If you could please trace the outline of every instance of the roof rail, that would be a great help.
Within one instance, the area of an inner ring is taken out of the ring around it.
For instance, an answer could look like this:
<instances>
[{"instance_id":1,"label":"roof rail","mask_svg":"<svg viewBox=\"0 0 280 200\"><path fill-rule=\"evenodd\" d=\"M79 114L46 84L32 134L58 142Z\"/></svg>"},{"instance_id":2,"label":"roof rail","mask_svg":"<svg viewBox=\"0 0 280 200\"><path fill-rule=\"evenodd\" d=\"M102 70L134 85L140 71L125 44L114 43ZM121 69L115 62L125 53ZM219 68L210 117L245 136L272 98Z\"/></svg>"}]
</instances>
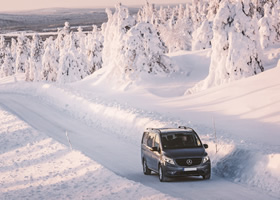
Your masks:
<instances>
[{"instance_id":1,"label":"roof rail","mask_svg":"<svg viewBox=\"0 0 280 200\"><path fill-rule=\"evenodd\" d=\"M188 129L190 127L182 126L177 127L180 129Z\"/></svg>"},{"instance_id":2,"label":"roof rail","mask_svg":"<svg viewBox=\"0 0 280 200\"><path fill-rule=\"evenodd\" d=\"M155 131L160 133L160 130L156 128L146 128L146 130Z\"/></svg>"}]
</instances>

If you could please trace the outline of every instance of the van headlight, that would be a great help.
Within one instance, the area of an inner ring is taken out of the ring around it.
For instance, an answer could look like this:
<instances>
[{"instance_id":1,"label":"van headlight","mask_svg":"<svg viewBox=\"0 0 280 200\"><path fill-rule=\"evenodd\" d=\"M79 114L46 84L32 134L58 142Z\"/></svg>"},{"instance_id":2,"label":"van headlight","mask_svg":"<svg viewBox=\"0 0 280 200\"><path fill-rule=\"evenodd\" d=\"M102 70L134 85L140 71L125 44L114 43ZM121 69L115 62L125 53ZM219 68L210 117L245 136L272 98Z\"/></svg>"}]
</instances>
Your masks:
<instances>
[{"instance_id":1,"label":"van headlight","mask_svg":"<svg viewBox=\"0 0 280 200\"><path fill-rule=\"evenodd\" d=\"M166 163L171 164L171 165L175 165L175 164L174 160L168 157L164 156L162 158L165 164Z\"/></svg>"},{"instance_id":2,"label":"van headlight","mask_svg":"<svg viewBox=\"0 0 280 200\"><path fill-rule=\"evenodd\" d=\"M206 157L203 157L202 163L205 163L210 160L210 157L208 156L204 156Z\"/></svg>"}]
</instances>

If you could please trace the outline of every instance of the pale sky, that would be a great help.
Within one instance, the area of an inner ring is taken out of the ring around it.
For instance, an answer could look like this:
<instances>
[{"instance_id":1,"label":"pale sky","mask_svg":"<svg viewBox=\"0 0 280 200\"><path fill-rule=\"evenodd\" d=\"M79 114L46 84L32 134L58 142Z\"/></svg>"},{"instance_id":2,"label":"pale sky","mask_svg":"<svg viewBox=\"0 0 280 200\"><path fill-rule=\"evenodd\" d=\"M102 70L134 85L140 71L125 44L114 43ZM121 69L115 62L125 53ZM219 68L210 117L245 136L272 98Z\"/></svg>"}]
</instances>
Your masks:
<instances>
[{"instance_id":1,"label":"pale sky","mask_svg":"<svg viewBox=\"0 0 280 200\"><path fill-rule=\"evenodd\" d=\"M85 8L106 7L111 7L120 2L124 5L130 6L137 5L144 5L144 4L146 0L1 0L0 11L13 11L30 10L44 8L51 8L55 7L68 8ZM158 4L166 4L185 3L189 1L190 0L150 0L147 2Z\"/></svg>"}]
</instances>

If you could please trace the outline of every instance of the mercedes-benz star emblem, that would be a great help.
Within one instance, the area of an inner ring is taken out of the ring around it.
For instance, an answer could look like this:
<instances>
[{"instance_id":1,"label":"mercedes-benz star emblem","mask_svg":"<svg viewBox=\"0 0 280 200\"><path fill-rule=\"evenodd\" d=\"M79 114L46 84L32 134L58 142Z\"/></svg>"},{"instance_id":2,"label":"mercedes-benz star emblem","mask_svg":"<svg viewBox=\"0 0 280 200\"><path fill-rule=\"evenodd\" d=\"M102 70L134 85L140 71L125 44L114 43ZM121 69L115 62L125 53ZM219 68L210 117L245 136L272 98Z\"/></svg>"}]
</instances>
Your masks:
<instances>
[{"instance_id":1,"label":"mercedes-benz star emblem","mask_svg":"<svg viewBox=\"0 0 280 200\"><path fill-rule=\"evenodd\" d=\"M192 164L192 160L191 159L187 159L186 163L188 164L186 165L191 165Z\"/></svg>"}]
</instances>

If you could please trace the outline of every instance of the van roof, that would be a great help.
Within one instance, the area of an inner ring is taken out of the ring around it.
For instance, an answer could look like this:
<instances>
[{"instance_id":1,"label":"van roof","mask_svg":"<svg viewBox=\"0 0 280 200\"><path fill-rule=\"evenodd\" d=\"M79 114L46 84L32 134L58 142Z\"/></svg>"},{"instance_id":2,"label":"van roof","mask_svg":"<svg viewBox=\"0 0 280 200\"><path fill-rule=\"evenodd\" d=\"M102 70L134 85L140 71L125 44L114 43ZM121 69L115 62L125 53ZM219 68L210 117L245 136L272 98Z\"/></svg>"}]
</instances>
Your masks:
<instances>
[{"instance_id":1,"label":"van roof","mask_svg":"<svg viewBox=\"0 0 280 200\"><path fill-rule=\"evenodd\" d=\"M161 133L165 133L176 132L194 132L194 130L192 128L179 126L179 128L147 128L147 130Z\"/></svg>"}]
</instances>

